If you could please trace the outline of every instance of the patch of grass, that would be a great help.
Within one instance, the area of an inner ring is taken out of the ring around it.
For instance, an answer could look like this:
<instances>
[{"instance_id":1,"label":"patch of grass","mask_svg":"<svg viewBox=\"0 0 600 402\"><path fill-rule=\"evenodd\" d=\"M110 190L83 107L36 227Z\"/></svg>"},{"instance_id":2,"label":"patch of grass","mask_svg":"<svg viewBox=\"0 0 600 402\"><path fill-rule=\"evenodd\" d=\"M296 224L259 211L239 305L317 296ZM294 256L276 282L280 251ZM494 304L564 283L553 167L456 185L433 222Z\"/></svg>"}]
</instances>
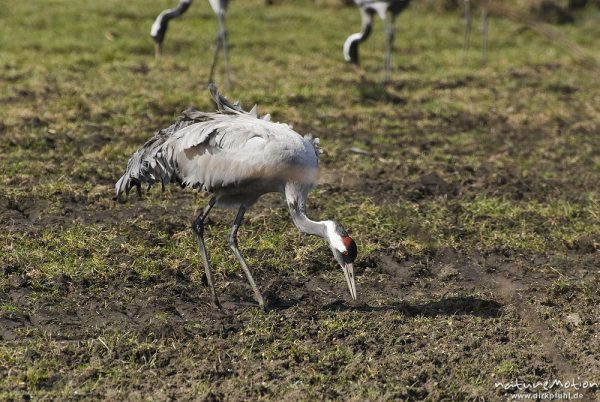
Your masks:
<instances>
[{"instance_id":1,"label":"patch of grass","mask_svg":"<svg viewBox=\"0 0 600 402\"><path fill-rule=\"evenodd\" d=\"M553 295L558 296L565 295L569 293L572 289L572 285L570 284L565 280L561 278L554 281L552 285L550 290Z\"/></svg>"},{"instance_id":2,"label":"patch of grass","mask_svg":"<svg viewBox=\"0 0 600 402\"><path fill-rule=\"evenodd\" d=\"M494 374L501 378L514 378L518 373L518 366L515 362L511 361L504 361L497 365L494 369Z\"/></svg>"},{"instance_id":3,"label":"patch of grass","mask_svg":"<svg viewBox=\"0 0 600 402\"><path fill-rule=\"evenodd\" d=\"M10 313L19 311L19 307L9 302L0 305L0 311Z\"/></svg>"},{"instance_id":4,"label":"patch of grass","mask_svg":"<svg viewBox=\"0 0 600 402\"><path fill-rule=\"evenodd\" d=\"M575 240L585 237L595 238L600 235L600 226L590 223L598 213L598 205L591 195L590 202L584 205L576 204L561 199L543 203L534 201L518 202L500 198L478 197L471 201L461 204L468 214L463 214L464 224L467 229L478 233L484 246L511 249L529 250L539 252L544 252L557 247L562 247L573 244Z\"/></svg>"}]
</instances>

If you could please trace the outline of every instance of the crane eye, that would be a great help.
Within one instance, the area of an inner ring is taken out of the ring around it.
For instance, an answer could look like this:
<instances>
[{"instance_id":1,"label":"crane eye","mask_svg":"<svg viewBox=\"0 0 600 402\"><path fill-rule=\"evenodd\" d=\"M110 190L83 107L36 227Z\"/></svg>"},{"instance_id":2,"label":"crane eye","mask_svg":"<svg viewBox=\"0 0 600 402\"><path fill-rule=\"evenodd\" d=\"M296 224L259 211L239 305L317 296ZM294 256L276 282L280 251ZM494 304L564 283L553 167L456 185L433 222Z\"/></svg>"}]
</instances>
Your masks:
<instances>
[{"instance_id":1,"label":"crane eye","mask_svg":"<svg viewBox=\"0 0 600 402\"><path fill-rule=\"evenodd\" d=\"M343 255L346 256L348 255L348 251L346 251L342 252Z\"/></svg>"}]
</instances>

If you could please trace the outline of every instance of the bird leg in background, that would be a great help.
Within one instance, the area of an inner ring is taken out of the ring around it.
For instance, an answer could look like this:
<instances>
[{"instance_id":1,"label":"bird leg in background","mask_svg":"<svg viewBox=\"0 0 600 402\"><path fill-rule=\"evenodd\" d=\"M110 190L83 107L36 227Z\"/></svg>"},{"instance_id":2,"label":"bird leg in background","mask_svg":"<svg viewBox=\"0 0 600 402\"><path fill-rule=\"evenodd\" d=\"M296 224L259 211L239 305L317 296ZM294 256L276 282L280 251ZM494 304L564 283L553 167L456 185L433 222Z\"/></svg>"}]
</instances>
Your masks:
<instances>
[{"instance_id":1,"label":"bird leg in background","mask_svg":"<svg viewBox=\"0 0 600 402\"><path fill-rule=\"evenodd\" d=\"M483 0L482 11L482 41L482 64L486 64L487 60L487 53L488 31L488 10L489 0Z\"/></svg>"},{"instance_id":2,"label":"bird leg in background","mask_svg":"<svg viewBox=\"0 0 600 402\"><path fill-rule=\"evenodd\" d=\"M192 228L195 234L204 262L205 272L211 295L211 303L214 308L223 309L218 299L215 288L215 284L213 272L211 267L203 238L204 228L204 220L205 220L216 201L216 197L212 197L207 206L194 221L192 225Z\"/></svg>"},{"instance_id":3,"label":"bird leg in background","mask_svg":"<svg viewBox=\"0 0 600 402\"><path fill-rule=\"evenodd\" d=\"M159 43L155 43L155 60L158 60L160 58L161 54L161 44Z\"/></svg>"},{"instance_id":4,"label":"bird leg in background","mask_svg":"<svg viewBox=\"0 0 600 402\"><path fill-rule=\"evenodd\" d=\"M392 16L392 21L390 21L386 18L384 21L385 28L387 39L386 53L385 62L385 71L384 82L388 83L391 81L392 65L393 46L395 33L394 32L394 21Z\"/></svg>"},{"instance_id":5,"label":"bird leg in background","mask_svg":"<svg viewBox=\"0 0 600 402\"><path fill-rule=\"evenodd\" d=\"M265 303L262 295L259 290L245 261L238 248L237 241L237 232L241 224L244 215L246 210L244 206L240 206L240 208L234 222L231 233L229 237L229 243L232 250L239 261L241 265L243 270L246 275L251 286L254 292L255 298L261 308L264 308Z\"/></svg>"},{"instance_id":6,"label":"bird leg in background","mask_svg":"<svg viewBox=\"0 0 600 402\"><path fill-rule=\"evenodd\" d=\"M470 38L472 23L471 11L471 7L470 0L464 0L464 17L465 27L463 47L463 56L466 61L470 44Z\"/></svg>"},{"instance_id":7,"label":"bird leg in background","mask_svg":"<svg viewBox=\"0 0 600 402\"><path fill-rule=\"evenodd\" d=\"M227 78L227 90L230 91L232 86L231 81L231 73L229 63L228 49L227 38L227 32L225 28L225 23L224 19L225 19L224 13L219 13L220 34L223 46L224 54L224 61L226 70Z\"/></svg>"},{"instance_id":8,"label":"bird leg in background","mask_svg":"<svg viewBox=\"0 0 600 402\"><path fill-rule=\"evenodd\" d=\"M214 83L213 79L214 75L214 72L216 64L221 45L222 45L221 41L221 37L220 32L217 37L216 44L215 52L214 53L212 62L211 67L209 79L209 84Z\"/></svg>"},{"instance_id":9,"label":"bird leg in background","mask_svg":"<svg viewBox=\"0 0 600 402\"><path fill-rule=\"evenodd\" d=\"M229 65L229 61L227 39L227 33L225 29L224 18L224 13L220 12L218 15L219 25L219 31L216 42L216 47L211 66L209 81L209 84L213 83L214 73L218 57L219 51L222 46L224 50L224 59L227 77L227 89L231 91L231 73Z\"/></svg>"}]
</instances>

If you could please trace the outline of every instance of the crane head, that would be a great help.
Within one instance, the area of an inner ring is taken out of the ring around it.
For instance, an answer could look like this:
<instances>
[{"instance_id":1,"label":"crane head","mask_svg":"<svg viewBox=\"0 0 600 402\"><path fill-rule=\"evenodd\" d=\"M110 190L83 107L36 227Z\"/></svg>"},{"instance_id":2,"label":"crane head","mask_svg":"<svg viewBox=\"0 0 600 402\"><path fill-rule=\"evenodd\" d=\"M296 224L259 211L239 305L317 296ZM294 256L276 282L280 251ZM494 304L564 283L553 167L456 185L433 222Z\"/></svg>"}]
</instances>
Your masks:
<instances>
[{"instance_id":1,"label":"crane head","mask_svg":"<svg viewBox=\"0 0 600 402\"><path fill-rule=\"evenodd\" d=\"M327 238L334 257L342 269L353 301L357 299L356 290L356 286L354 276L353 264L357 256L357 247L354 241L339 223L332 221L326 221L327 231Z\"/></svg>"}]
</instances>

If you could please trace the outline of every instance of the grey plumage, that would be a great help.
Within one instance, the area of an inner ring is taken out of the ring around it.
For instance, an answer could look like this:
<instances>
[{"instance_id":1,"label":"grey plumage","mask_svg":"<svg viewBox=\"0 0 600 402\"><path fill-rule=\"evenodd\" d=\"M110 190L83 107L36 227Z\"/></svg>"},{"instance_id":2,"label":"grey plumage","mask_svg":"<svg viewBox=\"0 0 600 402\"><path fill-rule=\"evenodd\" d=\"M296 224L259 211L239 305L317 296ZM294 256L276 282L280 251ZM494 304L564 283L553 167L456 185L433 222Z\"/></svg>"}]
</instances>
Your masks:
<instances>
[{"instance_id":1,"label":"grey plumage","mask_svg":"<svg viewBox=\"0 0 600 402\"><path fill-rule=\"evenodd\" d=\"M256 107L249 112L244 111L238 103L232 104L219 94L213 85L211 91L218 109L218 113L207 113L189 109L171 126L156 133L154 137L135 153L129 161L126 172L116 185L117 198L122 199L134 187L142 183L153 185L158 182L165 184L173 181L214 193L219 204L237 206L242 205L249 207L264 192L283 190L286 181L292 179L309 184L315 183L318 164L317 140L298 135L286 124L270 122L268 114L262 120L258 118Z\"/></svg>"},{"instance_id":2,"label":"grey plumage","mask_svg":"<svg viewBox=\"0 0 600 402\"><path fill-rule=\"evenodd\" d=\"M254 204L261 195L270 192L284 193L293 222L301 232L326 238L333 255L344 271L352 298L357 299L353 273L353 263L357 253L356 245L341 226L333 221L311 221L306 214L306 198L317 179L319 163L318 139L299 135L287 124L271 122L268 114L259 119L256 105L249 113L243 110L239 102L231 103L219 93L214 85L210 85L210 90L217 107L217 112L209 113L189 109L172 125L160 131L131 157L124 174L115 185L116 199L123 202L131 189L136 187L141 196L141 184L148 184L176 182L212 193L213 197L208 205L192 224L204 261L207 279L211 290L212 305L220 306L214 287L214 280L203 238L203 222L214 205L239 208L230 237L230 245L250 282L259 305L264 306L264 301L237 246L237 232L247 208Z\"/></svg>"}]
</instances>

